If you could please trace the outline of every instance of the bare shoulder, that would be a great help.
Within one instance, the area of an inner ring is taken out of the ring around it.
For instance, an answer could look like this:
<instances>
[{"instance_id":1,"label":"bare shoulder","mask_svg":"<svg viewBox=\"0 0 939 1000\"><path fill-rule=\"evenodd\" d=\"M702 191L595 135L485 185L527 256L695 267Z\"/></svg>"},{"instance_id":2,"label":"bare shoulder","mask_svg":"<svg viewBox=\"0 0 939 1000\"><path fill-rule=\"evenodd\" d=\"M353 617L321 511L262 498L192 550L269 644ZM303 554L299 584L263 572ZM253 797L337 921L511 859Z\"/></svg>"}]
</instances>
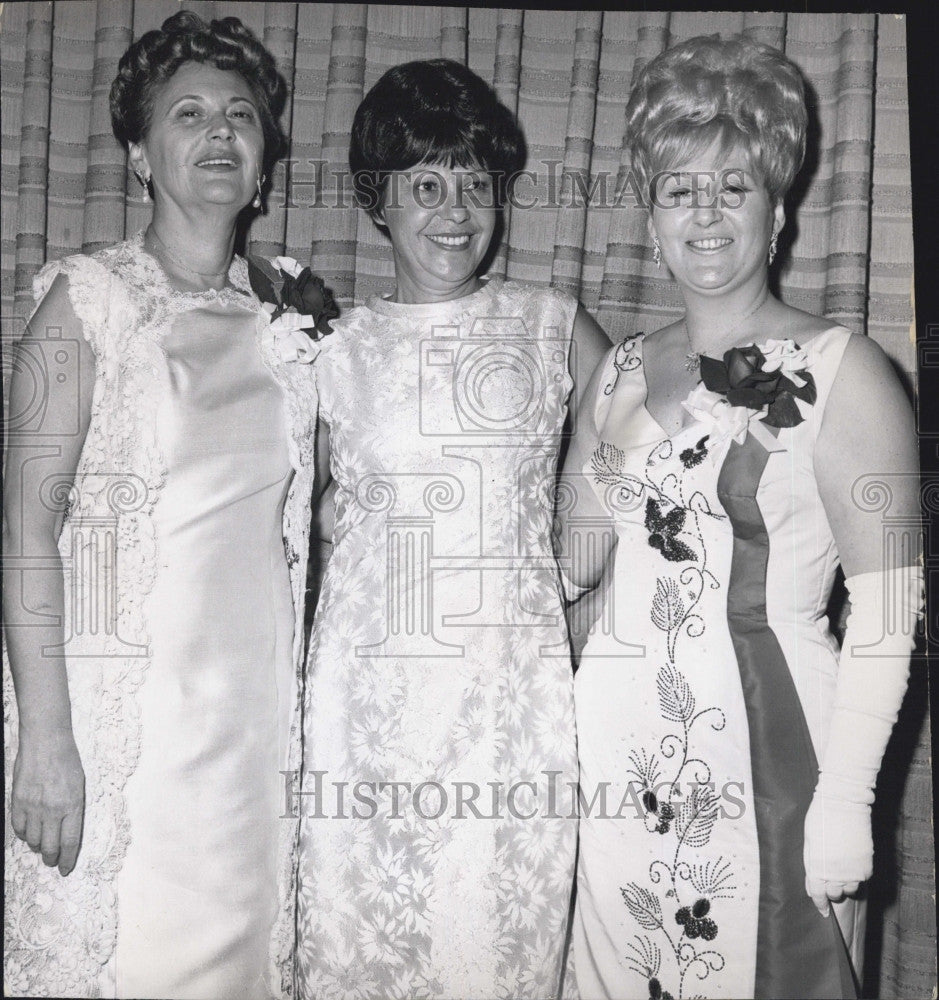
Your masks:
<instances>
[{"instance_id":1,"label":"bare shoulder","mask_svg":"<svg viewBox=\"0 0 939 1000\"><path fill-rule=\"evenodd\" d=\"M685 337L683 320L676 320L676 321L644 335L644 341L646 345L666 345L672 342Z\"/></svg>"},{"instance_id":2,"label":"bare shoulder","mask_svg":"<svg viewBox=\"0 0 939 1000\"><path fill-rule=\"evenodd\" d=\"M868 336L852 333L848 339L833 387L833 391L847 392L863 398L880 400L883 405L898 405L906 409L909 404L903 387L893 364L879 344Z\"/></svg>"},{"instance_id":3,"label":"bare shoulder","mask_svg":"<svg viewBox=\"0 0 939 1000\"><path fill-rule=\"evenodd\" d=\"M805 348L813 339L839 325L824 317L809 313L783 303L778 303L782 308L782 312L777 324L784 329L786 338L796 341L799 346Z\"/></svg>"},{"instance_id":4,"label":"bare shoulder","mask_svg":"<svg viewBox=\"0 0 939 1000\"><path fill-rule=\"evenodd\" d=\"M902 387L891 362L881 347L868 336L849 331L848 340L835 378L834 389L848 385L852 394L898 390L902 395ZM836 328L846 329L828 319L785 305L781 326L785 328L786 336L805 348L820 336Z\"/></svg>"},{"instance_id":5,"label":"bare shoulder","mask_svg":"<svg viewBox=\"0 0 939 1000\"><path fill-rule=\"evenodd\" d=\"M892 364L884 351L877 342L870 337L862 334L851 332L845 350L843 365L858 366L862 368L893 372Z\"/></svg>"},{"instance_id":6,"label":"bare shoulder","mask_svg":"<svg viewBox=\"0 0 939 1000\"><path fill-rule=\"evenodd\" d=\"M643 351L646 359L668 356L674 353L686 354L689 349L683 321L679 320L645 335L643 339Z\"/></svg>"},{"instance_id":7,"label":"bare shoulder","mask_svg":"<svg viewBox=\"0 0 939 1000\"><path fill-rule=\"evenodd\" d=\"M911 405L893 364L880 346L868 336L850 333L830 390L819 441L831 440L838 448L846 448L860 456L869 455L879 440L889 441L895 450L901 441L909 445L914 441L914 419Z\"/></svg>"},{"instance_id":8,"label":"bare shoulder","mask_svg":"<svg viewBox=\"0 0 939 1000\"><path fill-rule=\"evenodd\" d=\"M606 332L584 306L578 303L574 315L572 335L577 340L593 340L602 345L605 351L610 345L610 340Z\"/></svg>"}]
</instances>

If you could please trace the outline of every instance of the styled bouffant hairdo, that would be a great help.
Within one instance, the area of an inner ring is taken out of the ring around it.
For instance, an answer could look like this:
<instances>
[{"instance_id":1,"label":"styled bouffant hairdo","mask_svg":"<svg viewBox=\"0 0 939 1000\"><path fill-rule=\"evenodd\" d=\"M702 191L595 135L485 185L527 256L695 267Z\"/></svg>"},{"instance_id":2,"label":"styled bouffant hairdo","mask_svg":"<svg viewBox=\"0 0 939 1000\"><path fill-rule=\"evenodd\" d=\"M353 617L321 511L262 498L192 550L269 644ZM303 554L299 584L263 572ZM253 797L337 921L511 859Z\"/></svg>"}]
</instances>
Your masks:
<instances>
[{"instance_id":1,"label":"styled bouffant hairdo","mask_svg":"<svg viewBox=\"0 0 939 1000\"><path fill-rule=\"evenodd\" d=\"M360 205L373 216L381 209L386 181L391 172L407 170L422 163L468 168L479 167L493 175L497 204L502 205L514 176L524 167L527 153L524 138L514 115L498 99L491 87L466 66L446 58L404 63L385 72L361 102L354 117L349 154L354 189Z\"/></svg>"},{"instance_id":2,"label":"styled bouffant hairdo","mask_svg":"<svg viewBox=\"0 0 939 1000\"><path fill-rule=\"evenodd\" d=\"M110 106L113 132L126 150L129 143L137 143L145 138L150 126L154 99L159 89L186 62L208 63L220 70L238 72L246 82L258 103L265 143L265 166L269 167L286 149L286 140L278 122L286 101L286 84L271 54L237 17L228 17L208 23L191 11L181 11L164 21L160 29L149 31L129 47L120 60L118 72L110 90Z\"/></svg>"},{"instance_id":3,"label":"styled bouffant hairdo","mask_svg":"<svg viewBox=\"0 0 939 1000\"><path fill-rule=\"evenodd\" d=\"M777 49L740 35L724 40L716 35L695 37L666 50L642 68L626 109L626 144L633 168L644 192L648 193L656 172L673 169L718 141L725 154L738 144L749 152L750 167L758 174L775 204L785 197L804 159L807 120L803 78L797 66Z\"/></svg>"}]
</instances>

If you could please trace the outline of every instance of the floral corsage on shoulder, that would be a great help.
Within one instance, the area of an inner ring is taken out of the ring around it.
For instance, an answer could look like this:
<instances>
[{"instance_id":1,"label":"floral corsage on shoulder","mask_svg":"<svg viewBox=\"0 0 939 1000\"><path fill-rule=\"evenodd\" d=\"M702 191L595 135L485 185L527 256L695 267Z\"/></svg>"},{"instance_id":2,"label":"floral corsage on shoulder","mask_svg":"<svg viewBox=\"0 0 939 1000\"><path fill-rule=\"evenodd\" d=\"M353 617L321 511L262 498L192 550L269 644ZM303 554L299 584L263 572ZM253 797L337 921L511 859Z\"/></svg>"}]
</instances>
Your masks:
<instances>
[{"instance_id":1,"label":"floral corsage on shoulder","mask_svg":"<svg viewBox=\"0 0 939 1000\"><path fill-rule=\"evenodd\" d=\"M749 432L770 451L782 450L775 435L766 428L791 428L799 425L804 419L796 402L797 398L812 406L818 395L814 379L808 368L807 352L792 340L769 340L761 347L754 344L726 351L721 361L703 355L700 360L701 380L682 405L695 417L711 424L715 446L723 443L729 446L731 439L741 445Z\"/></svg>"},{"instance_id":2,"label":"floral corsage on shoulder","mask_svg":"<svg viewBox=\"0 0 939 1000\"><path fill-rule=\"evenodd\" d=\"M315 342L332 332L329 321L338 317L339 310L321 278L292 258L279 256L270 261L261 257L249 256L247 260L250 285L271 318L270 326L275 352L282 361L296 361L309 365L320 351Z\"/></svg>"}]
</instances>

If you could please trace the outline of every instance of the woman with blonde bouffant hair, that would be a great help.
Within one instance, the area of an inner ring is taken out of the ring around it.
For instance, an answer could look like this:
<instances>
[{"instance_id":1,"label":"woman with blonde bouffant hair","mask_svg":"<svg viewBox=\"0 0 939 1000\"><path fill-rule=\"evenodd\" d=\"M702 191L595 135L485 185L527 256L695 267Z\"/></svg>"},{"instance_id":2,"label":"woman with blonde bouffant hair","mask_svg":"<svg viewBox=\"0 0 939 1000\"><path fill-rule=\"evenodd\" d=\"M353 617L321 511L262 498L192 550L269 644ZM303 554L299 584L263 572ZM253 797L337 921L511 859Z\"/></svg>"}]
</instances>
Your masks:
<instances>
[{"instance_id":1,"label":"woman with blonde bouffant hair","mask_svg":"<svg viewBox=\"0 0 939 1000\"><path fill-rule=\"evenodd\" d=\"M633 168L649 198L648 226L656 262L676 280L685 306L680 320L617 345L597 369L583 400L563 474L578 485L579 511L608 522L617 541L611 588L615 630L596 628L588 639L574 686L583 802L606 782L624 792L617 816L587 810L581 818L571 992L587 998L854 997L863 926L855 896L872 871L870 807L882 755L905 690L922 579L916 552L885 538L881 515L857 499L856 486L872 470L890 481L899 519L917 518L916 441L910 407L886 356L872 340L785 304L769 291L768 275L786 219L785 196L802 162L807 118L801 72L782 52L742 36L692 38L662 53L642 69L627 107L627 144ZM841 651L829 630L825 610L839 563L845 572L852 608ZM575 559L568 570L575 589L595 587L612 552L608 544L595 564ZM588 549L570 517L562 534L566 557ZM626 657L613 632L637 645Z\"/></svg>"}]
</instances>

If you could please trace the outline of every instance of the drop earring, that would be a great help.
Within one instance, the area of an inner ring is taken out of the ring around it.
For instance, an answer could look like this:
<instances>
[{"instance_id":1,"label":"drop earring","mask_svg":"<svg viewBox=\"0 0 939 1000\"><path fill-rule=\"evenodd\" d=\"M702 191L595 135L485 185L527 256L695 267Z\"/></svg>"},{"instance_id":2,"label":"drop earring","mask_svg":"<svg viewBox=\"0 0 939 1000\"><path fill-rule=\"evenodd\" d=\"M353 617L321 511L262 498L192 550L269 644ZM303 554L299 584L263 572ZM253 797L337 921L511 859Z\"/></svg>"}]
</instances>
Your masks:
<instances>
[{"instance_id":1,"label":"drop earring","mask_svg":"<svg viewBox=\"0 0 939 1000\"><path fill-rule=\"evenodd\" d=\"M774 230L771 237L768 250L768 264L771 265L776 257L778 249L778 233Z\"/></svg>"},{"instance_id":2,"label":"drop earring","mask_svg":"<svg viewBox=\"0 0 939 1000\"><path fill-rule=\"evenodd\" d=\"M660 244L657 236L653 234L653 260L657 268L661 268L661 261L662 257Z\"/></svg>"},{"instance_id":3,"label":"drop earring","mask_svg":"<svg viewBox=\"0 0 939 1000\"><path fill-rule=\"evenodd\" d=\"M136 177L142 188L142 202L147 203L150 201L149 186L151 178L150 174L143 176L140 172L134 171Z\"/></svg>"},{"instance_id":4,"label":"drop earring","mask_svg":"<svg viewBox=\"0 0 939 1000\"><path fill-rule=\"evenodd\" d=\"M262 185L266 179L266 175L258 175L257 180L257 192L252 202L253 208L260 209L262 205Z\"/></svg>"}]
</instances>

